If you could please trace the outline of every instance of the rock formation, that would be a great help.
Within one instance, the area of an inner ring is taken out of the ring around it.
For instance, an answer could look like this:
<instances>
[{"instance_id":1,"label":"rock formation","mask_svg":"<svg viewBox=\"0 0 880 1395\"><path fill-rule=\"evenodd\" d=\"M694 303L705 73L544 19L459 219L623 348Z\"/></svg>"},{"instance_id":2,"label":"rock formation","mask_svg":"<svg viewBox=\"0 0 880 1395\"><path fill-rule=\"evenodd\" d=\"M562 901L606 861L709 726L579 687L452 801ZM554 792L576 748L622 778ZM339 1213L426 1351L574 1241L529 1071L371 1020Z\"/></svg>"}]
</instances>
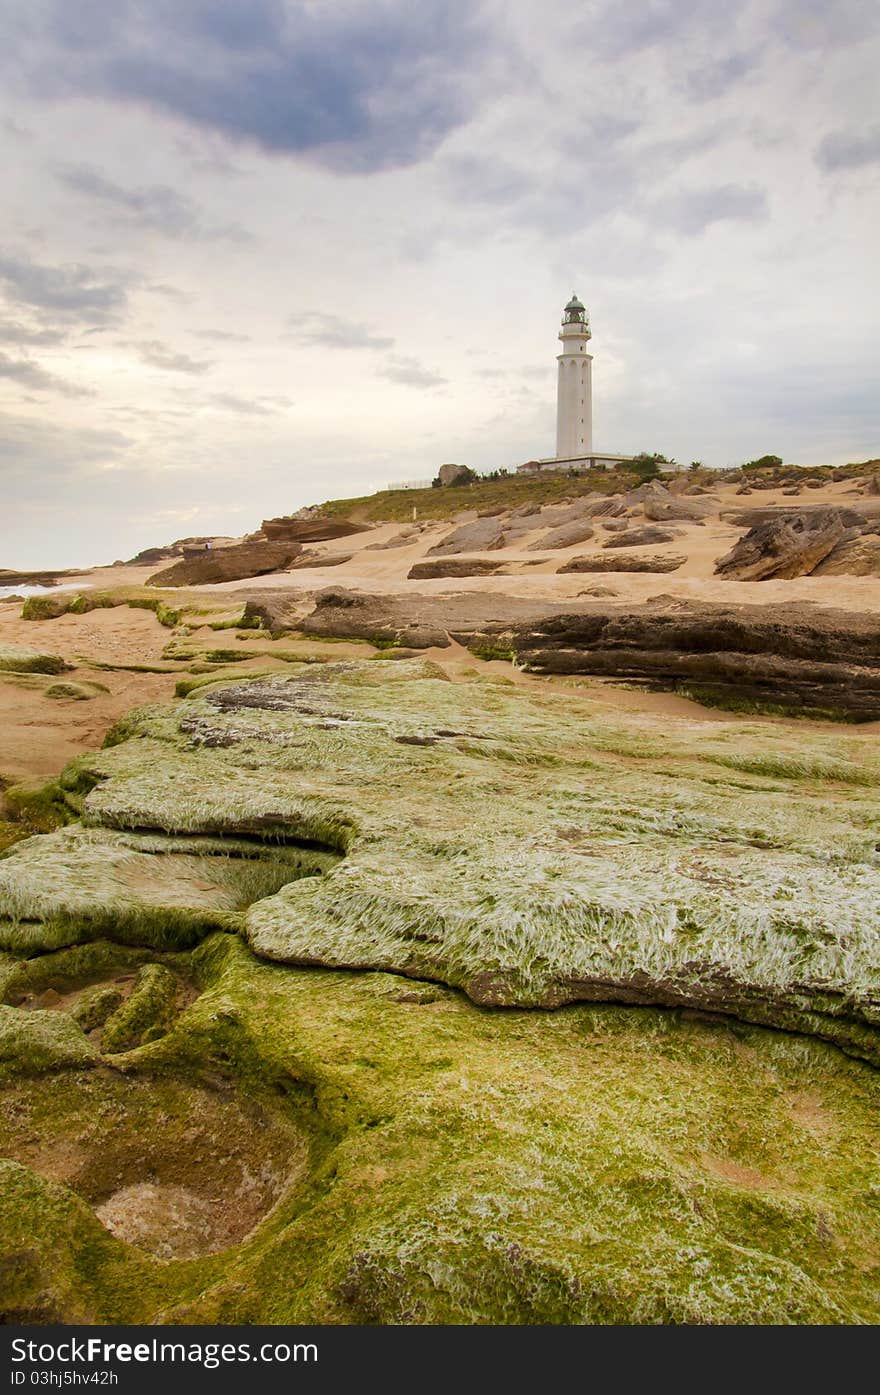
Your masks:
<instances>
[{"instance_id":1,"label":"rock formation","mask_svg":"<svg viewBox=\"0 0 880 1395\"><path fill-rule=\"evenodd\" d=\"M254 542L207 550L193 557L186 558L149 578L148 586L171 587L201 585L243 579L283 570L299 556L301 548L298 542Z\"/></svg>"},{"instance_id":2,"label":"rock formation","mask_svg":"<svg viewBox=\"0 0 880 1395\"><path fill-rule=\"evenodd\" d=\"M294 515L262 521L261 528L262 535L271 542L302 543L332 540L358 534L369 530L370 525L355 523L345 519L325 518L318 516L302 517Z\"/></svg>"},{"instance_id":3,"label":"rock formation","mask_svg":"<svg viewBox=\"0 0 880 1395\"><path fill-rule=\"evenodd\" d=\"M398 643L408 648L445 646L451 638L479 653L497 651L517 654L521 663L544 673L593 674L630 679L669 689L686 688L720 704L769 704L778 710L842 716L856 721L880 719L880 617L799 605L718 605L662 597L643 605L583 600L551 603L493 594L379 596L332 588L321 593L311 614L288 619L306 634Z\"/></svg>"},{"instance_id":4,"label":"rock formation","mask_svg":"<svg viewBox=\"0 0 880 1395\"><path fill-rule=\"evenodd\" d=\"M420 580L442 578L456 578L504 573L505 565L502 561L475 557L454 557L445 559L427 560L413 564L407 575L409 580Z\"/></svg>"},{"instance_id":5,"label":"rock formation","mask_svg":"<svg viewBox=\"0 0 880 1395\"><path fill-rule=\"evenodd\" d=\"M557 569L558 574L577 572L602 572L665 573L675 571L685 563L687 557L678 554L643 556L609 556L601 554L586 554L570 559ZM624 534L615 536L611 541L620 546L624 545L616 540L628 536ZM604 547L611 545L605 542Z\"/></svg>"},{"instance_id":6,"label":"rock formation","mask_svg":"<svg viewBox=\"0 0 880 1395\"><path fill-rule=\"evenodd\" d=\"M716 562L716 576L741 581L757 581L769 579L789 579L810 574L819 563L830 554L844 535L846 525L840 511L835 509L818 509L812 512L784 514L765 523L758 523L726 554Z\"/></svg>"},{"instance_id":7,"label":"rock formation","mask_svg":"<svg viewBox=\"0 0 880 1395\"><path fill-rule=\"evenodd\" d=\"M429 549L427 555L431 557L496 550L504 545L505 525L497 516L485 518L479 518L463 524L442 540Z\"/></svg>"},{"instance_id":8,"label":"rock formation","mask_svg":"<svg viewBox=\"0 0 880 1395\"><path fill-rule=\"evenodd\" d=\"M552 529L530 545L529 551L540 551L564 549L588 540L594 536L594 529L592 524L585 519L572 521Z\"/></svg>"},{"instance_id":9,"label":"rock formation","mask_svg":"<svg viewBox=\"0 0 880 1395\"><path fill-rule=\"evenodd\" d=\"M663 544L674 540L682 534L677 530L646 526L630 528L607 539L602 545L604 549L615 548L645 546Z\"/></svg>"}]
</instances>

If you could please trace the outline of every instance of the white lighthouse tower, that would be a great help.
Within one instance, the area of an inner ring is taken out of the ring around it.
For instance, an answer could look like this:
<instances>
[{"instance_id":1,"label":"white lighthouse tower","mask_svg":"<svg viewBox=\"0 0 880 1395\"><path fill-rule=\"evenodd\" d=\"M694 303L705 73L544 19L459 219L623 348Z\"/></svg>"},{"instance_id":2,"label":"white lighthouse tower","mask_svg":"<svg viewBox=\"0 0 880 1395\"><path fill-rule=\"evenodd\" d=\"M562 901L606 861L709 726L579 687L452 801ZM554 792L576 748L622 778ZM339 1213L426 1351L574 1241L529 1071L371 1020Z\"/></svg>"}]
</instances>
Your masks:
<instances>
[{"instance_id":1,"label":"white lighthouse tower","mask_svg":"<svg viewBox=\"0 0 880 1395\"><path fill-rule=\"evenodd\" d=\"M592 383L591 378L592 356L585 350L591 334L587 311L574 293L565 308L559 337L564 351L557 357L558 369L556 458L568 460L592 456Z\"/></svg>"}]
</instances>

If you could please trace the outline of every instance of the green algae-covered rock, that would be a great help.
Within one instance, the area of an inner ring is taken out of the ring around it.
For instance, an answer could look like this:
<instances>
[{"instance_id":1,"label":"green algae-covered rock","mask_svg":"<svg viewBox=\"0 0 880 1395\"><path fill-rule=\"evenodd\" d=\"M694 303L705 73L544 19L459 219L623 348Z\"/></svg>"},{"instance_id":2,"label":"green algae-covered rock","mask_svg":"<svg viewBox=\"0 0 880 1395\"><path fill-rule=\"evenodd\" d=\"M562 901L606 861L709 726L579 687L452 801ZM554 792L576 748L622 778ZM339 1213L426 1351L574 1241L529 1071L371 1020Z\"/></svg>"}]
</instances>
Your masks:
<instances>
[{"instance_id":1,"label":"green algae-covered rock","mask_svg":"<svg viewBox=\"0 0 880 1395\"><path fill-rule=\"evenodd\" d=\"M450 683L431 664L404 661L393 666L362 662L302 666L287 675L213 689L206 697L129 717L108 749L75 761L59 778L64 797L85 823L12 849L0 866L0 945L28 952L106 935L163 948L189 946L212 928L242 929L256 953L280 962L391 971L453 984L484 1005L554 1007L577 1000L687 1006L825 1036L857 1054L880 1062L880 861L876 841L880 763L872 738L774 722L698 721L621 712L584 693L482 682ZM193 857L192 840L202 840L206 856Z\"/></svg>"},{"instance_id":2,"label":"green algae-covered rock","mask_svg":"<svg viewBox=\"0 0 880 1395\"><path fill-rule=\"evenodd\" d=\"M64 701L84 701L91 700L110 691L103 684L92 682L74 682L68 680L51 684L44 689L44 696Z\"/></svg>"},{"instance_id":3,"label":"green algae-covered rock","mask_svg":"<svg viewBox=\"0 0 880 1395\"><path fill-rule=\"evenodd\" d=\"M17 1310L59 1320L262 1323L876 1323L880 1318L878 1178L880 957L879 759L869 732L625 713L593 691L439 679L429 665L325 664L130 715L106 749L72 763L58 785L82 821L13 847L0 862L0 977L8 1002L50 985L64 998L53 1012L3 1008L17 1094L0 1085L0 1153L20 1164L14 1188L62 1183L77 1201L50 1210L59 1244L42 1289L30 1271ZM109 988L124 969L142 976L121 1012L137 1018L122 1052L82 1036L67 984ZM112 1249L86 1248L88 1319L68 1280L73 1217ZM193 983L193 1001L171 1003L174 978ZM247 1178L268 1178L250 1211ZM69 1065L63 1092L48 1072ZM11 1251L0 1226L0 1264Z\"/></svg>"},{"instance_id":4,"label":"green algae-covered rock","mask_svg":"<svg viewBox=\"0 0 880 1395\"><path fill-rule=\"evenodd\" d=\"M25 673L59 674L73 667L60 656L24 646L0 644L0 672Z\"/></svg>"},{"instance_id":5,"label":"green algae-covered rock","mask_svg":"<svg viewBox=\"0 0 880 1395\"><path fill-rule=\"evenodd\" d=\"M85 1323L110 1320L105 1314L113 1312L115 1322L145 1322L151 1299L155 1305L155 1287L143 1263L103 1228L88 1205L68 1188L44 1178L12 1160L0 1159L0 1226L3 1282L0 1291L0 1318L4 1323L27 1324Z\"/></svg>"},{"instance_id":6,"label":"green algae-covered rock","mask_svg":"<svg viewBox=\"0 0 880 1395\"><path fill-rule=\"evenodd\" d=\"M96 984L84 990L71 1008L71 1015L84 1032L89 1032L104 1025L108 1018L116 1012L123 1002L123 995L118 987L108 984Z\"/></svg>"},{"instance_id":7,"label":"green algae-covered rock","mask_svg":"<svg viewBox=\"0 0 880 1395\"><path fill-rule=\"evenodd\" d=\"M107 1020L102 1037L102 1049L105 1053L126 1051L164 1034L175 1018L178 987L174 974L164 965L156 963L143 966L138 972L132 992Z\"/></svg>"},{"instance_id":8,"label":"green algae-covered rock","mask_svg":"<svg viewBox=\"0 0 880 1395\"><path fill-rule=\"evenodd\" d=\"M408 985L396 976L296 969L258 962L234 936L214 935L192 955L192 971L203 990L170 1032L123 1058L125 1071L75 1072L62 1092L47 1075L0 1094L0 1151L22 1165L0 1175L0 1218L15 1211L15 1226L0 1225L0 1265L19 1254L28 1231L20 1200L27 1188L37 1255L16 1300L31 1313L51 1311L55 1320L263 1323L875 1323L878 1319L880 1227L875 1154L880 1098L876 1072L824 1043L736 1023L691 1020L677 1011L578 1004L553 1013L484 1011L453 990ZM159 1237L138 1241L155 1221L156 1187L208 1197L217 1224L245 1202L248 1175L275 1177L246 1222L218 1249L214 1240L187 1258L161 1254ZM71 1283L71 1254L79 1255L80 1288Z\"/></svg>"},{"instance_id":9,"label":"green algae-covered rock","mask_svg":"<svg viewBox=\"0 0 880 1395\"><path fill-rule=\"evenodd\" d=\"M49 1070L95 1065L99 1058L99 1053L76 1023L64 1013L55 1011L26 1011L0 1005L0 1077L16 1074L31 1074Z\"/></svg>"}]
</instances>

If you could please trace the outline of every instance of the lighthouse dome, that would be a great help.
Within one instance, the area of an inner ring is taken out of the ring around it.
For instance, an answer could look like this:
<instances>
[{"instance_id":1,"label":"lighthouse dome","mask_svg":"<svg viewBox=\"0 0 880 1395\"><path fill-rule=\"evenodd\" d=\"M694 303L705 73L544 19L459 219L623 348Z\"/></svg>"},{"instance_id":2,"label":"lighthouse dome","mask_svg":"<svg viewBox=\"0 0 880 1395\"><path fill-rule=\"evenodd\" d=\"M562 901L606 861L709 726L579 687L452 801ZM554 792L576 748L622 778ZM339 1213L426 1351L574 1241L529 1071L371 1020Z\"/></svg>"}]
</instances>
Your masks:
<instances>
[{"instance_id":1,"label":"lighthouse dome","mask_svg":"<svg viewBox=\"0 0 880 1395\"><path fill-rule=\"evenodd\" d=\"M586 318L585 306L574 293L572 297L565 307L563 323L584 323Z\"/></svg>"}]
</instances>

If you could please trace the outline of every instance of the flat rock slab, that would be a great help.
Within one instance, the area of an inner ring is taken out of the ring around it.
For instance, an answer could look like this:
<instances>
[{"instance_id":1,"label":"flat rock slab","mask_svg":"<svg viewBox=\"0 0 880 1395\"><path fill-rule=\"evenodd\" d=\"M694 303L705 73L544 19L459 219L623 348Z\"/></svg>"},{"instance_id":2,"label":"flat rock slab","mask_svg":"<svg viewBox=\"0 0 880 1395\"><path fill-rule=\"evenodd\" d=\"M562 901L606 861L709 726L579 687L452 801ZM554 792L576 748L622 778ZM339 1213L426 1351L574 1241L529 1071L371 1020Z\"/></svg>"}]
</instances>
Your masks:
<instances>
[{"instance_id":1,"label":"flat rock slab","mask_svg":"<svg viewBox=\"0 0 880 1395\"><path fill-rule=\"evenodd\" d=\"M702 686L719 702L739 698L777 704L784 709L839 713L860 721L880 719L880 620L877 616L798 605L724 605L661 597L640 605L584 597L554 603L504 595L459 594L387 596L331 588L319 595L313 612L297 622L301 631L318 636L396 643L412 649L449 646L450 638L480 653L503 648L517 653L521 662L541 672L631 677L659 687Z\"/></svg>"},{"instance_id":2,"label":"flat rock slab","mask_svg":"<svg viewBox=\"0 0 880 1395\"><path fill-rule=\"evenodd\" d=\"M207 550L192 558L186 558L149 578L149 586L169 587L209 584L249 578L285 569L299 556L301 549L299 542L253 542L233 546Z\"/></svg>"},{"instance_id":3,"label":"flat rock slab","mask_svg":"<svg viewBox=\"0 0 880 1395\"><path fill-rule=\"evenodd\" d=\"M668 573L676 570L686 562L686 557L678 554L645 556L607 556L598 553L572 558L557 569L557 574L588 572L599 572ZM620 540L628 536L624 534L615 536L602 546L624 546Z\"/></svg>"},{"instance_id":4,"label":"flat rock slab","mask_svg":"<svg viewBox=\"0 0 880 1395\"><path fill-rule=\"evenodd\" d=\"M483 558L453 557L431 561L426 560L413 564L406 577L411 580L418 580L444 578L457 578L505 573L506 568L504 562Z\"/></svg>"},{"instance_id":5,"label":"flat rock slab","mask_svg":"<svg viewBox=\"0 0 880 1395\"><path fill-rule=\"evenodd\" d=\"M578 544L587 541L594 536L594 529L591 523L585 519L573 521L552 529L530 545L529 551L540 551L564 549Z\"/></svg>"},{"instance_id":6,"label":"flat rock slab","mask_svg":"<svg viewBox=\"0 0 880 1395\"><path fill-rule=\"evenodd\" d=\"M467 523L456 529L446 538L429 549L427 556L441 556L488 551L494 550L503 546L505 529L503 521L497 516L486 518L479 518Z\"/></svg>"},{"instance_id":7,"label":"flat rock slab","mask_svg":"<svg viewBox=\"0 0 880 1395\"><path fill-rule=\"evenodd\" d=\"M629 528L621 533L616 533L602 544L603 548L609 549L614 548L649 546L664 544L673 541L681 535L679 530L647 526L643 527Z\"/></svg>"}]
</instances>

